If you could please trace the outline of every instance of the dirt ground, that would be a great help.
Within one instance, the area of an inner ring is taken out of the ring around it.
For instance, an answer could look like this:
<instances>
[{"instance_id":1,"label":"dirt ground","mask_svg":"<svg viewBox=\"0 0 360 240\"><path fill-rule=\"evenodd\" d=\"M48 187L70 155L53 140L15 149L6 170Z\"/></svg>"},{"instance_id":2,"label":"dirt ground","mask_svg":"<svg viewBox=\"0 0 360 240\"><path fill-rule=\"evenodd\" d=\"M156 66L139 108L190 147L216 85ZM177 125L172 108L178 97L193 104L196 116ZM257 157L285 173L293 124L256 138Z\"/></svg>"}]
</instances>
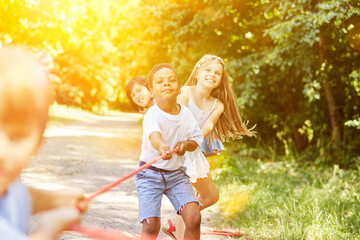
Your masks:
<instances>
[{"instance_id":1,"label":"dirt ground","mask_svg":"<svg viewBox=\"0 0 360 240\"><path fill-rule=\"evenodd\" d=\"M100 116L92 115L83 120L57 126L51 126L47 128L43 145L38 155L32 161L29 167L25 169L22 176L25 183L34 186L47 189L80 188L90 193L103 187L136 169L139 160L141 141L141 127L139 123L142 114L120 113L113 116ZM127 180L105 193L97 197L90 203L88 211L83 217L82 225L125 232L132 236L138 236L141 232L141 224L138 224L138 201L133 177ZM202 211L202 232L210 232L214 227L217 209L216 205ZM162 204L162 221L172 216L175 212L168 199L164 196ZM74 232L65 232L58 239L91 239ZM210 235L202 235L201 239L207 240L218 239L229 239L229 237ZM30 229L35 228L37 219L36 215L32 221ZM158 239L171 239L163 233L160 232Z\"/></svg>"}]
</instances>

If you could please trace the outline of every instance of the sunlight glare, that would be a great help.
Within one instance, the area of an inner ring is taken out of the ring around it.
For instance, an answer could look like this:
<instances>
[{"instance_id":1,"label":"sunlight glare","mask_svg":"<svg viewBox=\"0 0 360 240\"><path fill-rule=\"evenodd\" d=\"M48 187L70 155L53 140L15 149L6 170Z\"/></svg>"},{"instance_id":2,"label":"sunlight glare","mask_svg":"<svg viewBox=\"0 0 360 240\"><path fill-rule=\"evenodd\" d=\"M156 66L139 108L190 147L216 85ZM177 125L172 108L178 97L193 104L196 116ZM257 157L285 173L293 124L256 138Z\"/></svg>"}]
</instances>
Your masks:
<instances>
[{"instance_id":1,"label":"sunlight glare","mask_svg":"<svg viewBox=\"0 0 360 240\"><path fill-rule=\"evenodd\" d=\"M247 192L243 190L238 190L236 191L227 191L227 198L225 204L221 207L225 216L230 217L237 213L238 213L245 209L245 208L250 201L250 194Z\"/></svg>"}]
</instances>

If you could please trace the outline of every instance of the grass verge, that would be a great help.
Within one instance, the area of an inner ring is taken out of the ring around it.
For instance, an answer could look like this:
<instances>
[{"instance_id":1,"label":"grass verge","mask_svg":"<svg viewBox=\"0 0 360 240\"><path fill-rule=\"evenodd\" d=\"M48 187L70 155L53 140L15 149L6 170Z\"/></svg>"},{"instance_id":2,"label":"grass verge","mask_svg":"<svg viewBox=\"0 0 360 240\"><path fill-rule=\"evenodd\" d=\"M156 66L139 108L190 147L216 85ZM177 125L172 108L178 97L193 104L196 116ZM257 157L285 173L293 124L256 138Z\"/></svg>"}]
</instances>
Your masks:
<instances>
[{"instance_id":1,"label":"grass verge","mask_svg":"<svg viewBox=\"0 0 360 240\"><path fill-rule=\"evenodd\" d=\"M238 156L228 156L224 154L216 159L210 159L211 166L218 163L219 167L213 170L212 174L220 192L220 199L218 205L221 210L221 220L227 224L245 233L246 239L327 239L360 239L360 179L359 175L360 170L342 170L338 166L321 168L310 165L305 165L295 162L264 162L259 160L255 161L251 159L242 159Z\"/></svg>"}]
</instances>

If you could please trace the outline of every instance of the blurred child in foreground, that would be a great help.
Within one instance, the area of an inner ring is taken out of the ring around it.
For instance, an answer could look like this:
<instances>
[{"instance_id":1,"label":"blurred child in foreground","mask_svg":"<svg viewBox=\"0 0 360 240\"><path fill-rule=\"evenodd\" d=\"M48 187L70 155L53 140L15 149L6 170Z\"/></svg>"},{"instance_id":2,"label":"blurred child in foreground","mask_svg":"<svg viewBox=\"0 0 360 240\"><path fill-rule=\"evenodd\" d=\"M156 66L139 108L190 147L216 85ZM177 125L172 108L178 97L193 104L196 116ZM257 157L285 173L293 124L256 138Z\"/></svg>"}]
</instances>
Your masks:
<instances>
[{"instance_id":1,"label":"blurred child in foreground","mask_svg":"<svg viewBox=\"0 0 360 240\"><path fill-rule=\"evenodd\" d=\"M38 62L28 50L20 46L0 46L0 233L1 239L34 239L43 240L56 239L57 235L68 228L70 224L78 222L82 212L86 211L87 204L83 191L48 191L25 186L22 182L20 175L23 168L27 166L30 157L36 154L41 144L47 120L50 101L50 85L45 67ZM38 227L33 233L27 235L26 230L30 215L42 212Z\"/></svg>"}]
</instances>

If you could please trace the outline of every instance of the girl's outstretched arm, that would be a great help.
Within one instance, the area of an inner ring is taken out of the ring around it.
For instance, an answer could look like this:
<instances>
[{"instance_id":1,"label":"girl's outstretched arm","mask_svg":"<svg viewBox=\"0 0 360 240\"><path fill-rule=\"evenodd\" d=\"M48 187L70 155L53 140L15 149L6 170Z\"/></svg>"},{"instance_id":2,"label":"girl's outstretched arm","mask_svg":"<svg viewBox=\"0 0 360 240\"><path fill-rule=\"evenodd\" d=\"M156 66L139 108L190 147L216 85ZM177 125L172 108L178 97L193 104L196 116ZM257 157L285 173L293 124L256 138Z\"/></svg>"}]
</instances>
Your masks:
<instances>
[{"instance_id":1,"label":"girl's outstretched arm","mask_svg":"<svg viewBox=\"0 0 360 240\"><path fill-rule=\"evenodd\" d=\"M184 105L185 106L186 106L189 99L191 90L190 91L190 86L183 86L181 89L181 93L179 94L177 98L177 102Z\"/></svg>"},{"instance_id":2,"label":"girl's outstretched arm","mask_svg":"<svg viewBox=\"0 0 360 240\"><path fill-rule=\"evenodd\" d=\"M219 99L216 103L216 104L214 109L205 122L201 130L204 136L204 139L208 136L215 126L220 117L224 110L224 105ZM192 86L184 86L181 88L181 92L177 99L178 103L180 103L186 106L191 94L191 87L194 87Z\"/></svg>"},{"instance_id":3,"label":"girl's outstretched arm","mask_svg":"<svg viewBox=\"0 0 360 240\"><path fill-rule=\"evenodd\" d=\"M224 110L224 105L219 99L216 103L215 107L214 109L206 120L201 130L204 136L204 139L209 136L210 133L214 128L216 124Z\"/></svg>"}]
</instances>

